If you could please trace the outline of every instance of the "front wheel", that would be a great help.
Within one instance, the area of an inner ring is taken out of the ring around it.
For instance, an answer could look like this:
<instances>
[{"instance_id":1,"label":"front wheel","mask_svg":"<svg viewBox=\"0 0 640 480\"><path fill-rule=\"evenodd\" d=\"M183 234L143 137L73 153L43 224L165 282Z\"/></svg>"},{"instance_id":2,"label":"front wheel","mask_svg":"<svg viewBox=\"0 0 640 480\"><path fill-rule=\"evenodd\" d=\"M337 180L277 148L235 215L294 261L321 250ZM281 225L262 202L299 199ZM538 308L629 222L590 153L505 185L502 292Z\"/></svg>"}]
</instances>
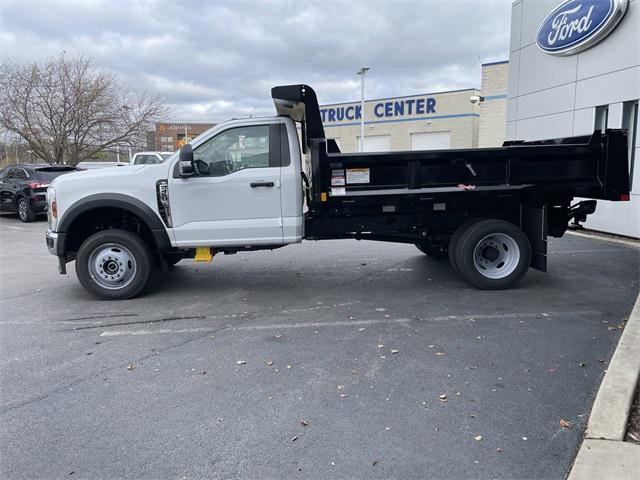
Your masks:
<instances>
[{"instance_id":1,"label":"front wheel","mask_svg":"<svg viewBox=\"0 0 640 480\"><path fill-rule=\"evenodd\" d=\"M455 262L460 274L468 281L477 287L483 289L503 289L511 287L525 275L530 265L531 259L531 247L528 237L520 228L510 222L494 219L487 219L472 224L463 232L458 240L455 255Z\"/></svg>"},{"instance_id":2,"label":"front wheel","mask_svg":"<svg viewBox=\"0 0 640 480\"><path fill-rule=\"evenodd\" d=\"M148 247L137 235L124 230L112 229L99 232L86 239L82 244L78 252L76 260L76 273L81 284L88 292L105 299L128 299L138 294L144 287L149 279L152 263L151 253Z\"/></svg>"}]
</instances>

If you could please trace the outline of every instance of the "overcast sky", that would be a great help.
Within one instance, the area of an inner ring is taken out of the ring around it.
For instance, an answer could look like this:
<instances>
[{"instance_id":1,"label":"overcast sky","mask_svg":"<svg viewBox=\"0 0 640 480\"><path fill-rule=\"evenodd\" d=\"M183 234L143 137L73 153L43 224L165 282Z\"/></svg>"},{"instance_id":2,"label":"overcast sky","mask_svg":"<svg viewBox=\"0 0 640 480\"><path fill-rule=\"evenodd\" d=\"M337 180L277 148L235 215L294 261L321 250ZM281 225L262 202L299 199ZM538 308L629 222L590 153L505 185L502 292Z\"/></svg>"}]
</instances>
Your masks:
<instances>
[{"instance_id":1,"label":"overcast sky","mask_svg":"<svg viewBox=\"0 0 640 480\"><path fill-rule=\"evenodd\" d=\"M372 66L367 78L367 98L407 95L460 88L480 87L480 63L508 59L511 0L381 1L255 1L138 1L128 0L47 1L1 0L0 5L0 60L33 61L56 55L64 50L71 54L81 53L93 57L97 65L116 73L130 88L162 95L172 107L171 121L219 122L232 117L273 114L273 107L269 95L270 88L277 84L306 83L314 87L322 104L356 100L360 98L360 84L355 72L360 65Z\"/></svg>"}]
</instances>

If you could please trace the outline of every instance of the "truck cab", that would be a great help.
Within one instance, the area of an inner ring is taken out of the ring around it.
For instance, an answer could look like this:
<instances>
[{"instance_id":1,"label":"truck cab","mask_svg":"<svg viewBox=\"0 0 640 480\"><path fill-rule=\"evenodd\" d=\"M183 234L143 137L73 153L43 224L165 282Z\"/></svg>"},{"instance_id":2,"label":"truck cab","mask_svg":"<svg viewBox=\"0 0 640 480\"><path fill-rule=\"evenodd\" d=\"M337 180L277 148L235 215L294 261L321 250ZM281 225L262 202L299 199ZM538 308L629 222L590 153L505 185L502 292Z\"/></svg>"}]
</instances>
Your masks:
<instances>
[{"instance_id":1,"label":"truck cab","mask_svg":"<svg viewBox=\"0 0 640 480\"><path fill-rule=\"evenodd\" d=\"M168 207L171 212L171 234L174 247L241 247L280 246L301 241L303 236L303 204L300 149L294 121L286 117L270 117L234 120L221 124L193 141L191 147L193 167L188 174L181 172L179 155L168 163Z\"/></svg>"}]
</instances>

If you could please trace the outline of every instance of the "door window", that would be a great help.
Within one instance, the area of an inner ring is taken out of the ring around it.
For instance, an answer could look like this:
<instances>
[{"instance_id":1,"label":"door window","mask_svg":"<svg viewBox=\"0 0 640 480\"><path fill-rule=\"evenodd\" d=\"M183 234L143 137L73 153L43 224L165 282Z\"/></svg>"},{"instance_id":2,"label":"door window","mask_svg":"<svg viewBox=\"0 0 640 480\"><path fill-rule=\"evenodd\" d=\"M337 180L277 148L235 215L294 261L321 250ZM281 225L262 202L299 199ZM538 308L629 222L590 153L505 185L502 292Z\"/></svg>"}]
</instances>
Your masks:
<instances>
[{"instance_id":1,"label":"door window","mask_svg":"<svg viewBox=\"0 0 640 480\"><path fill-rule=\"evenodd\" d=\"M269 125L234 128L224 131L197 147L194 151L194 159L199 175L220 176L227 175L237 171L249 168L262 168L270 166L269 156Z\"/></svg>"}]
</instances>

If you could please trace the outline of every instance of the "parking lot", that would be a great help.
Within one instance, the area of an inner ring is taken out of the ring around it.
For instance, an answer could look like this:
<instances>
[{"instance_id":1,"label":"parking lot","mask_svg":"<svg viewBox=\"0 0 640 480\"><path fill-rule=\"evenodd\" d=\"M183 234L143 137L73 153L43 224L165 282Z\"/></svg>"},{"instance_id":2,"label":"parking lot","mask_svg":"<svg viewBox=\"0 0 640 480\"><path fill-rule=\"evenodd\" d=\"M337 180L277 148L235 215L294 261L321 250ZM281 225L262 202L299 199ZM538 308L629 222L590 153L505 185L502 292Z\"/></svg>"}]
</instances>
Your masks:
<instances>
[{"instance_id":1,"label":"parking lot","mask_svg":"<svg viewBox=\"0 0 640 480\"><path fill-rule=\"evenodd\" d=\"M216 257L210 265L185 260L167 273L158 272L143 297L111 303L91 298L77 282L72 263L66 276L58 275L56 259L47 252L44 241L46 221L24 224L13 216L0 216L0 459L3 478L564 478L576 453L592 401L638 291L639 249L600 240L571 236L552 240L548 274L531 270L520 288L507 291L479 291L468 286L443 262L431 260L412 246L351 241L309 242L271 252L252 252ZM560 419L570 422L570 428L560 427Z\"/></svg>"}]
</instances>

